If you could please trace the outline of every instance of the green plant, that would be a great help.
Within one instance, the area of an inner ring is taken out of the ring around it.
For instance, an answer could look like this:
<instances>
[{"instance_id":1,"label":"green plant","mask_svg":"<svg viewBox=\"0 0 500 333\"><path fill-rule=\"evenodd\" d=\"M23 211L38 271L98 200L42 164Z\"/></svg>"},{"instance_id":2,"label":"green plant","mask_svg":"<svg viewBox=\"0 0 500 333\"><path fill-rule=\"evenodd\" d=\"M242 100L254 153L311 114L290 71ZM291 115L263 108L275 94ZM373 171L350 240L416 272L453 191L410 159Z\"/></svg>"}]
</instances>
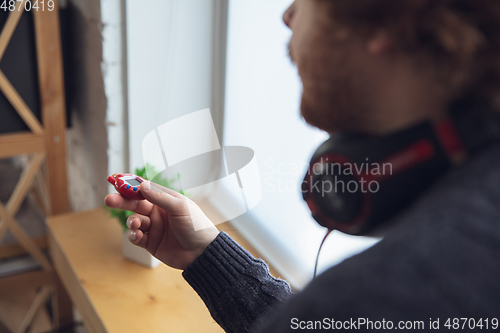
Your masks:
<instances>
[{"instance_id":1,"label":"green plant","mask_svg":"<svg viewBox=\"0 0 500 333\"><path fill-rule=\"evenodd\" d=\"M105 206L106 211L110 214L110 216L117 219L125 232L128 228L126 222L129 216L130 216L134 213L132 212L120 209L112 208ZM176 189L173 185L175 181L180 179L180 175L178 173L176 178L167 179L162 177L159 173L152 181L162 186L175 190L184 195L184 191ZM147 165L140 169L135 169L135 175L139 176L147 180L149 180L146 173L152 174L156 174L154 168L149 165Z\"/></svg>"}]
</instances>

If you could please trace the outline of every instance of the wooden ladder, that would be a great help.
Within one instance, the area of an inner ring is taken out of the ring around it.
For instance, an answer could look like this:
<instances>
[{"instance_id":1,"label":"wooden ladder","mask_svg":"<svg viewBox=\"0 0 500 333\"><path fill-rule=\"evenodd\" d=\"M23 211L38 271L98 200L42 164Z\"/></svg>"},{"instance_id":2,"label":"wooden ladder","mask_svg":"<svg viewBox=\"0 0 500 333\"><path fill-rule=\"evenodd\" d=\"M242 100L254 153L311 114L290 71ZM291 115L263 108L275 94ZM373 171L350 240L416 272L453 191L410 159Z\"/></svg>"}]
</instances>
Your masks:
<instances>
[{"instance_id":1,"label":"wooden ladder","mask_svg":"<svg viewBox=\"0 0 500 333\"><path fill-rule=\"evenodd\" d=\"M20 283L40 288L37 295L17 332L27 332L38 311L53 297L54 329L73 323L72 305L50 262L37 244L19 224L15 217L21 205L35 182L44 190L43 197L48 199L44 208L47 216L68 212L70 209L67 186L65 130L66 126L66 117L60 31L57 1L54 1L55 6L53 11L45 10L33 10L35 31L42 123L38 120L0 69L0 89L29 128L30 132L0 134L0 159L21 155L29 156L19 181L6 205L0 204L0 242L8 229L22 246L41 266L41 270L10 276L0 279L0 283ZM17 1L15 10L11 12L0 34L0 62L24 11L24 1ZM0 328L7 329L0 323Z\"/></svg>"}]
</instances>

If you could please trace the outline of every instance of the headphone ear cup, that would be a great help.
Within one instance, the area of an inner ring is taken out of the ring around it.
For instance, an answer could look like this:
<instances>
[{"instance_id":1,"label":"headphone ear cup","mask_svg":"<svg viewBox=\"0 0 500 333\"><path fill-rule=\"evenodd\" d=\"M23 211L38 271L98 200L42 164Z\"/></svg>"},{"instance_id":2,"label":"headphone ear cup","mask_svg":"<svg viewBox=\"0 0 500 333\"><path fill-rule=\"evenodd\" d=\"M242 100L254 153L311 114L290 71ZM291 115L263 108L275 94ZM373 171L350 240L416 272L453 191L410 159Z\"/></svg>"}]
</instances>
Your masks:
<instances>
[{"instance_id":1,"label":"headphone ear cup","mask_svg":"<svg viewBox=\"0 0 500 333\"><path fill-rule=\"evenodd\" d=\"M336 226L340 225L347 226L354 223L360 214L362 205L363 198L359 190L360 187L358 181L351 175L335 174L337 175L322 175L313 176L313 181L318 183L318 188L312 191L313 198L321 212L335 222Z\"/></svg>"},{"instance_id":2,"label":"headphone ear cup","mask_svg":"<svg viewBox=\"0 0 500 333\"><path fill-rule=\"evenodd\" d=\"M310 209L313 217L319 224L329 229L333 229L351 233L355 233L363 223L361 216L366 198L361 191L361 185L354 175L344 171L339 162L334 162L331 157L320 156L311 166L302 183L302 189L303 197Z\"/></svg>"}]
</instances>

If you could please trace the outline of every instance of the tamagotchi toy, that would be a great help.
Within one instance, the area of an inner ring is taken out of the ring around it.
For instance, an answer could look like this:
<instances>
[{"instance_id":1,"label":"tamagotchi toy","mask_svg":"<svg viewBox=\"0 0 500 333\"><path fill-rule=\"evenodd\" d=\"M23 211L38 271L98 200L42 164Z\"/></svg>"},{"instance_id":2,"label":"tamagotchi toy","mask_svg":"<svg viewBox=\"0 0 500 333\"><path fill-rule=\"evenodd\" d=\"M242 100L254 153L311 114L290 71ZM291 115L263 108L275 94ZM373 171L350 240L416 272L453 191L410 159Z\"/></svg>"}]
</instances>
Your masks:
<instances>
[{"instance_id":1,"label":"tamagotchi toy","mask_svg":"<svg viewBox=\"0 0 500 333\"><path fill-rule=\"evenodd\" d=\"M134 200L143 200L145 199L140 190L140 184L146 180L141 177L136 175L130 174L115 174L107 178L108 182L114 186L117 192L121 194L124 198Z\"/></svg>"}]
</instances>

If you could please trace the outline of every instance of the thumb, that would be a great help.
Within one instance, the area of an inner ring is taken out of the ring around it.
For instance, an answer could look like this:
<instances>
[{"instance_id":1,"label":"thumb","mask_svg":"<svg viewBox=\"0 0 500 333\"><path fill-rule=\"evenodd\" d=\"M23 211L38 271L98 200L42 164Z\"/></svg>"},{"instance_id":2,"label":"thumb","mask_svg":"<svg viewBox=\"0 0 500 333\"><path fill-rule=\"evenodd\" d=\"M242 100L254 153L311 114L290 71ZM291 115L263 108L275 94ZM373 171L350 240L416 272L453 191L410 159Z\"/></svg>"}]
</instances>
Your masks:
<instances>
[{"instance_id":1,"label":"thumb","mask_svg":"<svg viewBox=\"0 0 500 333\"><path fill-rule=\"evenodd\" d=\"M172 190L151 182L149 181L144 181L140 186L140 190L142 194L147 200L165 210L170 213L180 213L180 210L182 210L182 195Z\"/></svg>"}]
</instances>

